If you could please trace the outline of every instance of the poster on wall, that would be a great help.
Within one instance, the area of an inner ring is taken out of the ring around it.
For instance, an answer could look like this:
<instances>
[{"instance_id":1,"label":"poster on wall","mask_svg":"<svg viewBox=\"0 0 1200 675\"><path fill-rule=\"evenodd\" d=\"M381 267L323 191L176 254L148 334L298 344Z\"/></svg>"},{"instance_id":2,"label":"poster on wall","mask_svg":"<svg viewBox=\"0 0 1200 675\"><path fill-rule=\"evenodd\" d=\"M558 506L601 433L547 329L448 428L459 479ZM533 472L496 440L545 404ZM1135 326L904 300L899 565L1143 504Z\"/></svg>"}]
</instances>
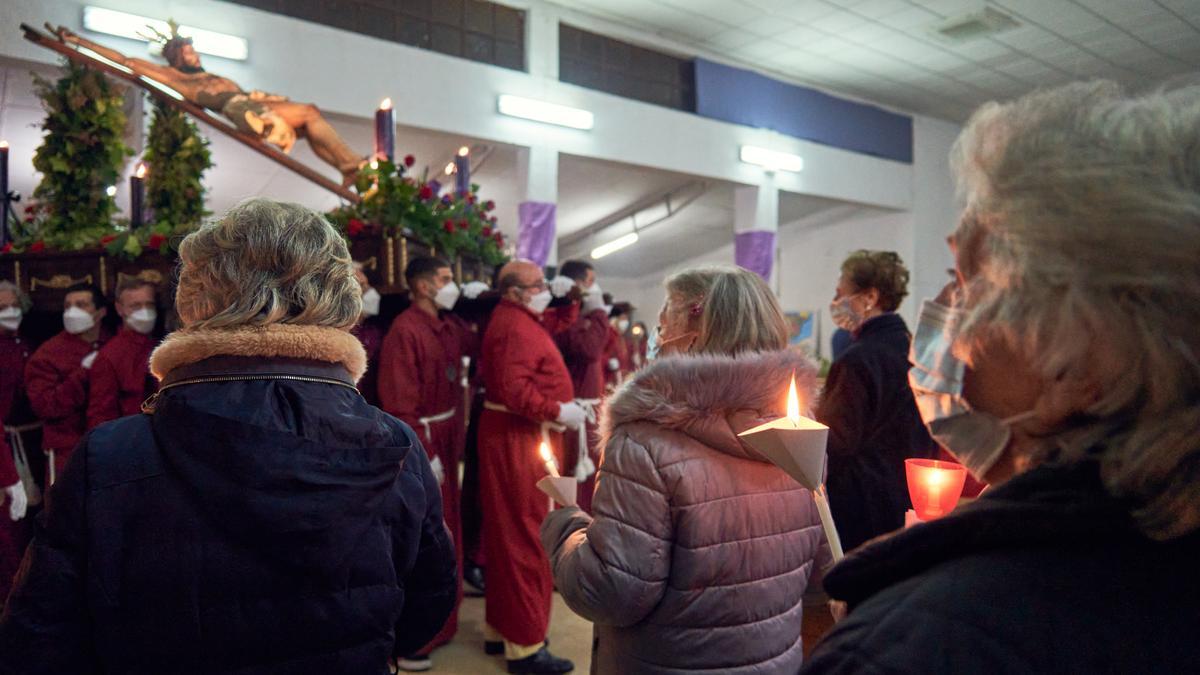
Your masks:
<instances>
[{"instance_id":1,"label":"poster on wall","mask_svg":"<svg viewBox=\"0 0 1200 675\"><path fill-rule=\"evenodd\" d=\"M784 313L789 326L789 346L800 349L813 358L819 357L819 333L817 324L819 316L818 312L810 310L790 311Z\"/></svg>"}]
</instances>

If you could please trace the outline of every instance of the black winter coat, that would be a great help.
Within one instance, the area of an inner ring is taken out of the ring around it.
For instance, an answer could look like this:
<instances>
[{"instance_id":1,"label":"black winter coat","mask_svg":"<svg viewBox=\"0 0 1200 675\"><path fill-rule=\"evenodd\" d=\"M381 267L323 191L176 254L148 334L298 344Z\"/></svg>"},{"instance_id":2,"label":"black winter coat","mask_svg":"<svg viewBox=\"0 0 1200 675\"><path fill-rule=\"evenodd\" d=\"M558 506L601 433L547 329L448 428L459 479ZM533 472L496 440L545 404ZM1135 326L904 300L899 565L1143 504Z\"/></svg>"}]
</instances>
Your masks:
<instances>
[{"instance_id":1,"label":"black winter coat","mask_svg":"<svg viewBox=\"0 0 1200 675\"><path fill-rule=\"evenodd\" d=\"M861 327L854 341L831 367L824 390L815 412L817 419L829 427L826 485L831 509L843 547L848 551L877 536L903 527L905 513L911 506L907 490L904 461L907 457L936 457L936 447L923 424L908 382L910 335L902 318L895 314L885 314L869 320Z\"/></svg>"},{"instance_id":2,"label":"black winter coat","mask_svg":"<svg viewBox=\"0 0 1200 675\"><path fill-rule=\"evenodd\" d=\"M1094 463L1069 467L1036 469L1015 478L946 517L865 546L833 568L824 579L827 592L851 605L850 614L818 645L803 673L1048 673L1195 673L1200 666L1200 586L1195 577L1200 554L1200 532L1167 543L1148 540L1135 529L1124 504L1106 495Z\"/></svg>"},{"instance_id":3,"label":"black winter coat","mask_svg":"<svg viewBox=\"0 0 1200 675\"><path fill-rule=\"evenodd\" d=\"M443 521L439 487L417 438L408 426L364 402L343 367L326 363L217 357L182 370L189 376L231 371L242 376L273 370L339 380L350 385L276 379L187 384L162 392L153 415L132 416L99 427L84 439L53 491L43 530L32 543L0 624L0 673L41 673L386 673L389 656L415 652L439 631L456 598L455 553Z\"/></svg>"}]
</instances>

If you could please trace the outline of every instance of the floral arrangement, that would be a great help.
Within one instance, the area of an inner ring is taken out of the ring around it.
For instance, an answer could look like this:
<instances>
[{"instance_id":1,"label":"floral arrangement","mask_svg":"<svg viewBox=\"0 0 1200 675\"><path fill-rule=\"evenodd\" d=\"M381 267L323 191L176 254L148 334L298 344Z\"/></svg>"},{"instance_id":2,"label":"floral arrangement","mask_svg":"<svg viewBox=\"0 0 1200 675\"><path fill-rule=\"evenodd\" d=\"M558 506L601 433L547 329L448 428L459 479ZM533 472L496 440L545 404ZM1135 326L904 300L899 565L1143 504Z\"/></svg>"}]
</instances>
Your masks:
<instances>
[{"instance_id":1,"label":"floral arrangement","mask_svg":"<svg viewBox=\"0 0 1200 675\"><path fill-rule=\"evenodd\" d=\"M509 260L504 251L506 240L497 225L493 202L477 200L478 185L471 185L470 192L439 194L435 185L424 179L420 180L406 174L415 163L415 158L409 154L401 162L377 161L361 170L355 187L364 196L359 204L342 206L329 214L330 221L350 239L383 233L388 235L409 234L429 244L440 253L451 257L462 254L478 257L488 264L497 265Z\"/></svg>"}]
</instances>

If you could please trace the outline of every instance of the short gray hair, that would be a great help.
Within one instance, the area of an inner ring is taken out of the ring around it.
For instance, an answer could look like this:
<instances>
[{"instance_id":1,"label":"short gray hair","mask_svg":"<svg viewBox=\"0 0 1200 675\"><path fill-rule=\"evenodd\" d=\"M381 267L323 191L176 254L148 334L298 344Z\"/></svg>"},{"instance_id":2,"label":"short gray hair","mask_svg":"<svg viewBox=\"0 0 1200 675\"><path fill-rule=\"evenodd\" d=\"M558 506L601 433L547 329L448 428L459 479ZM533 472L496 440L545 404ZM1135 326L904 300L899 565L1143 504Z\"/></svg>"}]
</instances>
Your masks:
<instances>
[{"instance_id":1,"label":"short gray hair","mask_svg":"<svg viewBox=\"0 0 1200 675\"><path fill-rule=\"evenodd\" d=\"M32 302L28 295L26 294L12 282L5 280L0 280L0 293L7 292L13 293L16 299L17 305L21 308L22 312L27 312L32 306Z\"/></svg>"},{"instance_id":2,"label":"short gray hair","mask_svg":"<svg viewBox=\"0 0 1200 675\"><path fill-rule=\"evenodd\" d=\"M1129 97L1113 82L1098 81L1037 92L1005 104L987 103L974 114L956 143L952 158L966 206L958 231L960 263L979 269L966 293L969 308L959 345L969 351L983 339L999 337L1030 358L1036 371L1048 381L1088 374L1100 380L1103 393L1065 430L1056 430L1034 454L1032 460L1071 463L1096 458L1109 493L1129 501L1137 525L1152 538L1169 539L1200 529L1200 445L1194 436L1200 425L1200 167L1200 86L1192 85ZM979 243L975 260L963 242Z\"/></svg>"},{"instance_id":3,"label":"short gray hair","mask_svg":"<svg viewBox=\"0 0 1200 675\"><path fill-rule=\"evenodd\" d=\"M187 328L226 328L275 324L314 325L347 329L355 324L361 312L361 293L345 241L320 213L299 205L258 198L247 200L230 209L223 217L186 237L180 245L180 274L175 306Z\"/></svg>"}]
</instances>

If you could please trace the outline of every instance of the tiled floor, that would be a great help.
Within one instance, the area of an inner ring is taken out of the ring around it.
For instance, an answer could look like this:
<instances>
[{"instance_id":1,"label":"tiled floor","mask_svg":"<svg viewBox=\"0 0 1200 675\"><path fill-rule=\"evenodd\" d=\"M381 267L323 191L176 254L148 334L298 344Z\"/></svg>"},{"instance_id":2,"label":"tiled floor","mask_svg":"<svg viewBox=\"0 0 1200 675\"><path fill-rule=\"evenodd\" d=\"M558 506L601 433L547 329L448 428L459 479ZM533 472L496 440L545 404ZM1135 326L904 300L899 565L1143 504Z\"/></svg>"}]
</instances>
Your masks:
<instances>
[{"instance_id":1,"label":"tiled floor","mask_svg":"<svg viewBox=\"0 0 1200 675\"><path fill-rule=\"evenodd\" d=\"M460 611L459 627L457 635L452 643L436 651L432 656L434 667L430 672L460 675L470 675L507 672L503 656L486 656L483 651L484 602L482 598L464 598ZM555 594L551 615L550 635L552 654L575 661L576 673L587 673L590 668L592 626L589 622L574 614L565 604L559 595Z\"/></svg>"}]
</instances>

